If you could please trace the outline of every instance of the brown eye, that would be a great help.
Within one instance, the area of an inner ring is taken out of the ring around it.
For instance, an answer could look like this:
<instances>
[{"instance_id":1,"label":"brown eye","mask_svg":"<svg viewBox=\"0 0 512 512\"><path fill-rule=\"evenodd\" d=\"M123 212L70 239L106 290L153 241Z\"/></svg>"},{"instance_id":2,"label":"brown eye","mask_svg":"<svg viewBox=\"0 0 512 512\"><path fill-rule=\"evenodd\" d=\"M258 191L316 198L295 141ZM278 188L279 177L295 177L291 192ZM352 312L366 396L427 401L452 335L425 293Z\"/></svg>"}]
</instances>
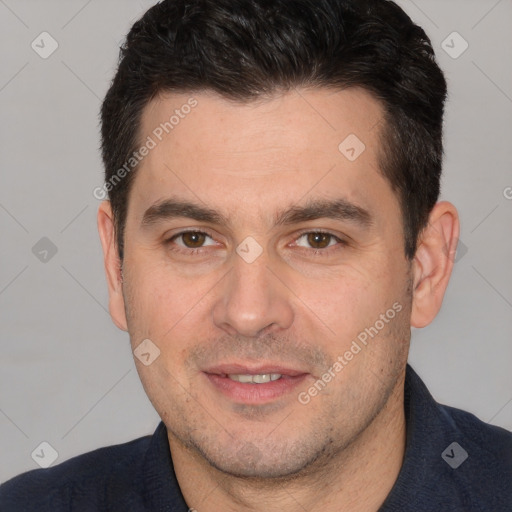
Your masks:
<instances>
[{"instance_id":1,"label":"brown eye","mask_svg":"<svg viewBox=\"0 0 512 512\"><path fill-rule=\"evenodd\" d=\"M207 234L199 232L194 232L186 232L179 235L182 239L184 246L188 248L197 248L202 247L205 241Z\"/></svg>"},{"instance_id":2,"label":"brown eye","mask_svg":"<svg viewBox=\"0 0 512 512\"><path fill-rule=\"evenodd\" d=\"M328 247L331 240L333 236L327 233L317 232L307 233L307 240L311 247L318 249L322 249Z\"/></svg>"},{"instance_id":3,"label":"brown eye","mask_svg":"<svg viewBox=\"0 0 512 512\"><path fill-rule=\"evenodd\" d=\"M165 244L168 249L173 252L190 257L208 254L212 256L212 249L221 245L216 242L212 234L201 231L190 230L190 231L181 231L165 241Z\"/></svg>"},{"instance_id":4,"label":"brown eye","mask_svg":"<svg viewBox=\"0 0 512 512\"><path fill-rule=\"evenodd\" d=\"M295 241L294 245L301 248L303 251L305 250L313 255L318 256L331 254L332 252L345 247L348 245L346 241L329 232L319 231L313 231L309 232L303 232Z\"/></svg>"}]
</instances>

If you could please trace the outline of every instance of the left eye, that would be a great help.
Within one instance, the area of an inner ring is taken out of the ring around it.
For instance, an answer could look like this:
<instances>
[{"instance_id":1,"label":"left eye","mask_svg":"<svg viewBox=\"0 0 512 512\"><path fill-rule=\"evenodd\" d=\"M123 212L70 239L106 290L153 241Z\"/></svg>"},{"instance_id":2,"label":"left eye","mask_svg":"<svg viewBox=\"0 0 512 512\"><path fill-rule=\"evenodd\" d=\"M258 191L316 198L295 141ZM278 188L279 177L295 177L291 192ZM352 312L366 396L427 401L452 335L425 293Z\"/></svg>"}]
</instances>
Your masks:
<instances>
[{"instance_id":1,"label":"left eye","mask_svg":"<svg viewBox=\"0 0 512 512\"><path fill-rule=\"evenodd\" d=\"M330 233L320 232L309 232L301 235L297 240L296 245L304 247L309 247L306 245L301 245L298 241L305 239L310 248L317 249L324 249L332 245L335 245L336 242L340 242L342 241Z\"/></svg>"}]
</instances>

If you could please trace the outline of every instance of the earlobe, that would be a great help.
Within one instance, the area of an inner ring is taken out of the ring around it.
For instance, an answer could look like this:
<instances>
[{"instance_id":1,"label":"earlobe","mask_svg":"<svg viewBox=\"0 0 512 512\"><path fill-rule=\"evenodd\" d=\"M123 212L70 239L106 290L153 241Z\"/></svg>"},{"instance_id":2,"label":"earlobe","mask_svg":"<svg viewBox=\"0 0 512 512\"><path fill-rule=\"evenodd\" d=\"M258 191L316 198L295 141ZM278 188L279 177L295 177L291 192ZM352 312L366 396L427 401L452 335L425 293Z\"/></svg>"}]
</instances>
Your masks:
<instances>
[{"instance_id":1,"label":"earlobe","mask_svg":"<svg viewBox=\"0 0 512 512\"><path fill-rule=\"evenodd\" d=\"M122 330L127 331L127 325L123 293L123 281L121 267L121 263L116 242L113 213L109 201L103 201L99 206L97 219L98 229L104 256L104 265L106 274L109 296L109 309L112 319L116 326Z\"/></svg>"},{"instance_id":2,"label":"earlobe","mask_svg":"<svg viewBox=\"0 0 512 512\"><path fill-rule=\"evenodd\" d=\"M424 327L433 321L440 309L453 267L460 228L457 210L451 203L444 201L436 204L430 214L428 224L419 236L417 249L413 263L413 299L411 317L411 326L418 328Z\"/></svg>"}]
</instances>

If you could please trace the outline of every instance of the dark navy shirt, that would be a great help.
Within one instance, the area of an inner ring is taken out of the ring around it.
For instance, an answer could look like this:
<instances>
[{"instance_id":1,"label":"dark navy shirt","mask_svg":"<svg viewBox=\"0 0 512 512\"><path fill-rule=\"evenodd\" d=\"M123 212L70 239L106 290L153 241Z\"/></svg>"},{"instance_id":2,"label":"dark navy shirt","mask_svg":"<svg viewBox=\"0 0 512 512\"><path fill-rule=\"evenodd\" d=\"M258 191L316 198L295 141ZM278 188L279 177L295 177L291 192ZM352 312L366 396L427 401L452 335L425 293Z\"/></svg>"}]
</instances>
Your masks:
<instances>
[{"instance_id":1,"label":"dark navy shirt","mask_svg":"<svg viewBox=\"0 0 512 512\"><path fill-rule=\"evenodd\" d=\"M472 414L436 403L423 383L411 367L407 366L404 403L407 425L406 457L396 482L379 512L512 512L512 433L500 428L483 423ZM19 475L0 486L0 512L83 512L104 511L135 512L150 511L187 512L189 508L183 498L174 472L165 425L161 422L152 436L146 436L124 444L102 448L73 458L47 469L38 469Z\"/></svg>"}]
</instances>

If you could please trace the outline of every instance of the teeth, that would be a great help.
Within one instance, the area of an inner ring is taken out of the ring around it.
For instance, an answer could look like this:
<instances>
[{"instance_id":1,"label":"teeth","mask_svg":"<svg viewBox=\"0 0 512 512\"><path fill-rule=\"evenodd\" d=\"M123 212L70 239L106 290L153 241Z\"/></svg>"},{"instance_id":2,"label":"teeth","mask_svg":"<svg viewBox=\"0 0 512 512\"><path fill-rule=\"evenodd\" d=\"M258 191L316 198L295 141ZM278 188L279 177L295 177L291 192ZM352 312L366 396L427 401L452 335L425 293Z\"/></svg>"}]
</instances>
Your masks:
<instances>
[{"instance_id":1,"label":"teeth","mask_svg":"<svg viewBox=\"0 0 512 512\"><path fill-rule=\"evenodd\" d=\"M261 374L257 375L239 374L231 374L227 376L232 380L243 383L252 383L257 384L266 383L280 379L283 376L280 374Z\"/></svg>"}]
</instances>

